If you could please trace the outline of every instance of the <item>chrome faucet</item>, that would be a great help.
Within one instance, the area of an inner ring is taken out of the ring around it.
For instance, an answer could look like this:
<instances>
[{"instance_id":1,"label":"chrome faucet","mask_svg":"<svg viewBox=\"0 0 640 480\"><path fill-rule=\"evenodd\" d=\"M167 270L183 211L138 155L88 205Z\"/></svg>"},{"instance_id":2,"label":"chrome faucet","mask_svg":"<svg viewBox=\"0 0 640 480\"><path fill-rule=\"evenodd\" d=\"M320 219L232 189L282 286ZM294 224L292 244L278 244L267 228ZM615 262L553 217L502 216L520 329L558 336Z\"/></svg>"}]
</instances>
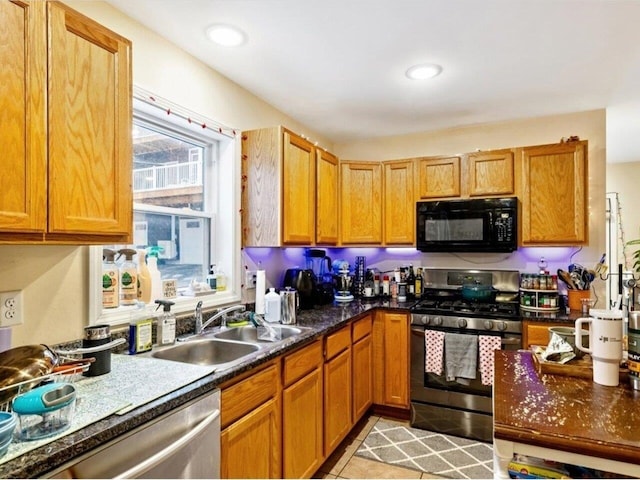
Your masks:
<instances>
[{"instance_id":1,"label":"chrome faucet","mask_svg":"<svg viewBox=\"0 0 640 480\"><path fill-rule=\"evenodd\" d=\"M210 318L203 324L202 323L198 329L197 319L196 322L196 328L195 335L201 335L202 333L212 322L221 317L223 317L221 321L221 328L227 328L226 323L226 314L233 311L238 310L244 310L245 306L242 304L234 305L221 310L220 310Z\"/></svg>"},{"instance_id":2,"label":"chrome faucet","mask_svg":"<svg viewBox=\"0 0 640 480\"><path fill-rule=\"evenodd\" d=\"M202 331L203 327L202 310L202 301L199 301L196 306L195 311L195 331L196 333Z\"/></svg>"}]
</instances>

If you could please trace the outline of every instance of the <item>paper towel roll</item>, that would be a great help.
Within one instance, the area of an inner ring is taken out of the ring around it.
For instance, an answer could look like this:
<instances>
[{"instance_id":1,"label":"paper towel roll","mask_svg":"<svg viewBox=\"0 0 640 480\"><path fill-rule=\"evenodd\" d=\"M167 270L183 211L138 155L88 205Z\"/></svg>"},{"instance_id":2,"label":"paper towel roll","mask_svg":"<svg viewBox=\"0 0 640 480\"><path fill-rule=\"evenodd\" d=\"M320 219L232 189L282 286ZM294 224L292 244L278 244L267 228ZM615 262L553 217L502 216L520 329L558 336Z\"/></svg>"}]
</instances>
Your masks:
<instances>
[{"instance_id":1,"label":"paper towel roll","mask_svg":"<svg viewBox=\"0 0 640 480\"><path fill-rule=\"evenodd\" d=\"M257 270L256 275L256 287L255 310L255 314L265 314L265 303L266 281L265 270Z\"/></svg>"}]
</instances>

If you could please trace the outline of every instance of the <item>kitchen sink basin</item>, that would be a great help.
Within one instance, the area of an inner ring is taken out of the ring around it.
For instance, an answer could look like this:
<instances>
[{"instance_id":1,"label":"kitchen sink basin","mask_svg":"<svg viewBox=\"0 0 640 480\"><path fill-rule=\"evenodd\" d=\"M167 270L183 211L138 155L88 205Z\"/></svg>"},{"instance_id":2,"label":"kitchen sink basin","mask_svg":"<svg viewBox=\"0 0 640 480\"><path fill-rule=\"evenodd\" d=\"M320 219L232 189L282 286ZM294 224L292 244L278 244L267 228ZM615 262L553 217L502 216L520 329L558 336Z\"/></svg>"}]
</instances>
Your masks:
<instances>
[{"instance_id":1,"label":"kitchen sink basin","mask_svg":"<svg viewBox=\"0 0 640 480\"><path fill-rule=\"evenodd\" d=\"M200 338L177 344L174 346L154 351L151 356L157 358L199 365L215 366L220 369L227 368L244 357L258 351L261 348L256 344L232 342L210 338Z\"/></svg>"},{"instance_id":2,"label":"kitchen sink basin","mask_svg":"<svg viewBox=\"0 0 640 480\"><path fill-rule=\"evenodd\" d=\"M232 340L255 343L266 343L270 340L262 340L257 338L257 330L254 326L248 325L249 326L235 327L223 330L217 333L213 334L214 337L220 339ZM303 332L302 328L283 325L271 325L271 327L278 332L281 340L283 340L297 335Z\"/></svg>"}]
</instances>

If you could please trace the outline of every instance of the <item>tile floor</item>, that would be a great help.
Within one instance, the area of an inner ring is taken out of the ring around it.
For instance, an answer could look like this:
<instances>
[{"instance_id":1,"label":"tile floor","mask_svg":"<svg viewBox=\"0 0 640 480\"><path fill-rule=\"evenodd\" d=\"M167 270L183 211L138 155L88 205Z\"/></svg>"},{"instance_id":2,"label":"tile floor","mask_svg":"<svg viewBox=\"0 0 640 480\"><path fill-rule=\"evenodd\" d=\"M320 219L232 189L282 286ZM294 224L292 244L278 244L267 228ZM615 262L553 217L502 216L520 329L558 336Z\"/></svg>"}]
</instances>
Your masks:
<instances>
[{"instance_id":1,"label":"tile floor","mask_svg":"<svg viewBox=\"0 0 640 480\"><path fill-rule=\"evenodd\" d=\"M433 443L442 442L441 438L436 439L434 435L420 432L417 437L429 447L423 447L419 455L415 456L408 453L413 458L397 460L390 460L388 455L381 454L380 446L384 451L385 443L407 444L405 451L411 452L411 443L415 438L403 438L412 431L408 421L391 420L372 415L360 421L350 434L320 468L314 478L345 479L365 478L372 479L404 478L409 479L432 478L492 478L491 468L490 445L462 439L454 440L458 445L451 445L446 449ZM430 457L432 461L445 459L459 471L451 468L442 469L442 474L438 475L420 470L429 468L434 464L420 463L419 457ZM466 454L464 460L460 460L460 449L472 449L473 461L469 461ZM396 427L407 427L402 430Z\"/></svg>"}]
</instances>

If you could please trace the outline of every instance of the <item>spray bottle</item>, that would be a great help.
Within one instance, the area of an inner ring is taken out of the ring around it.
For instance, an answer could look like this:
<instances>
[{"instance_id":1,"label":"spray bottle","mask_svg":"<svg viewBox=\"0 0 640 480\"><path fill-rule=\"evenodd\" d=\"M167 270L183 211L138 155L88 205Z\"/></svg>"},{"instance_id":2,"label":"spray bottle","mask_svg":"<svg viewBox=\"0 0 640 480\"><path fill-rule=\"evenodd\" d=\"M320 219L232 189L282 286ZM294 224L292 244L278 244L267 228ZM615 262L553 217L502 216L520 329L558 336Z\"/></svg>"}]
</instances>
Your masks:
<instances>
[{"instance_id":1,"label":"spray bottle","mask_svg":"<svg viewBox=\"0 0 640 480\"><path fill-rule=\"evenodd\" d=\"M157 310L162 304L163 308L163 312L158 319L157 326L157 343L161 346L175 343L176 333L176 317L171 313L170 308L175 303L167 300L157 300L154 302L158 304Z\"/></svg>"},{"instance_id":2,"label":"spray bottle","mask_svg":"<svg viewBox=\"0 0 640 480\"><path fill-rule=\"evenodd\" d=\"M103 253L102 278L102 300L103 308L115 308L119 306L119 293L118 284L119 270L114 261L116 253L115 251L104 248Z\"/></svg>"},{"instance_id":3,"label":"spray bottle","mask_svg":"<svg viewBox=\"0 0 640 480\"><path fill-rule=\"evenodd\" d=\"M138 266L138 282L137 299L145 304L151 303L151 294L152 288L151 283L152 281L150 271L146 262L146 252L143 250L137 250Z\"/></svg>"},{"instance_id":4,"label":"spray bottle","mask_svg":"<svg viewBox=\"0 0 640 480\"><path fill-rule=\"evenodd\" d=\"M133 261L133 257L136 253L136 250L130 249L122 249L118 251L119 257L123 255L126 257L120 269L120 279L121 305L135 305L137 302L137 294L138 286L136 265Z\"/></svg>"}]
</instances>

